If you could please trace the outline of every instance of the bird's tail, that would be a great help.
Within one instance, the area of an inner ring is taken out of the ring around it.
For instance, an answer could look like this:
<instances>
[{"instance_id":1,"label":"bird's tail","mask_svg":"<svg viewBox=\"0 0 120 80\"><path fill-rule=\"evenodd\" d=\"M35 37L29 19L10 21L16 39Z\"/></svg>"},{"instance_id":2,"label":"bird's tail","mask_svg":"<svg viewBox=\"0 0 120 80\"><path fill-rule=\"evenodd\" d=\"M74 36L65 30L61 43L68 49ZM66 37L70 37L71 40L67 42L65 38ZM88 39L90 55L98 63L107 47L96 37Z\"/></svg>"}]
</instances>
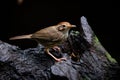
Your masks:
<instances>
[{"instance_id":1,"label":"bird's tail","mask_svg":"<svg viewBox=\"0 0 120 80\"><path fill-rule=\"evenodd\" d=\"M13 40L20 39L30 39L32 35L33 34L27 34L29 35L25 35L17 36L9 38L9 40Z\"/></svg>"}]
</instances>

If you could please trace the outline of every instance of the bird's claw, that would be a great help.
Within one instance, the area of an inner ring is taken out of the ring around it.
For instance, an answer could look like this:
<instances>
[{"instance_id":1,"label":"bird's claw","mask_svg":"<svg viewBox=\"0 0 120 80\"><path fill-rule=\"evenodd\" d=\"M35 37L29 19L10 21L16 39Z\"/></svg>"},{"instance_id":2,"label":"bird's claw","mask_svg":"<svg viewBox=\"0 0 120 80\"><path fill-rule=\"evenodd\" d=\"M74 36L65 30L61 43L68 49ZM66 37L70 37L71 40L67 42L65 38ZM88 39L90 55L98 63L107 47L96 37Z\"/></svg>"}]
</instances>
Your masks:
<instances>
[{"instance_id":1,"label":"bird's claw","mask_svg":"<svg viewBox=\"0 0 120 80\"><path fill-rule=\"evenodd\" d=\"M57 62L66 61L68 59L64 58L60 58L56 59Z\"/></svg>"},{"instance_id":2,"label":"bird's claw","mask_svg":"<svg viewBox=\"0 0 120 80\"><path fill-rule=\"evenodd\" d=\"M57 49L60 53L61 50L60 47L56 46L55 46L52 48L56 51Z\"/></svg>"}]
</instances>

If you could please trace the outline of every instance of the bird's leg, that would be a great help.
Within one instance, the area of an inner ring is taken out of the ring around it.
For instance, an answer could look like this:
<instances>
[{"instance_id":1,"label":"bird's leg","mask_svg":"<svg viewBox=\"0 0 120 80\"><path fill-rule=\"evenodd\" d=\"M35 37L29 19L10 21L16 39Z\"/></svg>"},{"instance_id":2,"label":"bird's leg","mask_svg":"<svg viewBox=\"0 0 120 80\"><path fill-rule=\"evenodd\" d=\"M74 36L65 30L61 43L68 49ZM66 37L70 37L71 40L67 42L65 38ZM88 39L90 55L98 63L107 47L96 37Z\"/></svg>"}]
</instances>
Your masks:
<instances>
[{"instance_id":1,"label":"bird's leg","mask_svg":"<svg viewBox=\"0 0 120 80\"><path fill-rule=\"evenodd\" d=\"M53 48L56 52L57 49L60 53L61 51L61 50L58 46L54 46Z\"/></svg>"},{"instance_id":2,"label":"bird's leg","mask_svg":"<svg viewBox=\"0 0 120 80\"><path fill-rule=\"evenodd\" d=\"M49 49L47 47L46 51L48 54L58 62L65 60L67 59L65 58L57 58L49 52Z\"/></svg>"}]
</instances>

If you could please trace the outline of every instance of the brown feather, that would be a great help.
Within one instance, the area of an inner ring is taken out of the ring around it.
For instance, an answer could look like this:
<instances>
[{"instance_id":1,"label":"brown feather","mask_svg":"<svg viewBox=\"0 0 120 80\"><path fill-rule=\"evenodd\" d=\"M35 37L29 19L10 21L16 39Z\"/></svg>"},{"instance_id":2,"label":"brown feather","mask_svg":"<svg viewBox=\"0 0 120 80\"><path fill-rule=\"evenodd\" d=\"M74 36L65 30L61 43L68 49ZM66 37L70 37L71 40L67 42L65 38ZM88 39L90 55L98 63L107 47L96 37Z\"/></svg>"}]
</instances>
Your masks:
<instances>
[{"instance_id":1,"label":"brown feather","mask_svg":"<svg viewBox=\"0 0 120 80\"><path fill-rule=\"evenodd\" d=\"M33 34L28 34L30 35L24 35L12 37L8 40L10 40L23 39L30 39L32 35Z\"/></svg>"}]
</instances>

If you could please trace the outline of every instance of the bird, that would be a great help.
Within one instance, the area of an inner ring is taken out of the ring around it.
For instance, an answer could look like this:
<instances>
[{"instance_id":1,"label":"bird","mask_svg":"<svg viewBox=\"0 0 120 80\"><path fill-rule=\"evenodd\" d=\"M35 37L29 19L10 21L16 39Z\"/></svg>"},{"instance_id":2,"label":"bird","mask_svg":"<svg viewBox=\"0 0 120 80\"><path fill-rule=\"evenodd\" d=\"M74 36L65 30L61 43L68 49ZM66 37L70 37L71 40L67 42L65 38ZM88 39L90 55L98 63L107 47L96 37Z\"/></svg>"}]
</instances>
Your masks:
<instances>
[{"instance_id":1,"label":"bird","mask_svg":"<svg viewBox=\"0 0 120 80\"><path fill-rule=\"evenodd\" d=\"M49 48L54 48L54 47L58 49L60 48L56 47L60 44L61 44L66 41L69 35L69 30L74 27L76 27L76 25L72 25L70 22L64 21L63 22L59 22L58 24L51 26L49 26L45 28L39 30L31 34L26 35L16 36L9 38L9 40L13 40L24 39L31 39L35 40L38 44L42 44L45 48L46 53L52 57L55 61L60 62L64 60L66 60L66 58L61 57L63 58L58 58L53 55L49 50L51 49Z\"/></svg>"}]
</instances>

